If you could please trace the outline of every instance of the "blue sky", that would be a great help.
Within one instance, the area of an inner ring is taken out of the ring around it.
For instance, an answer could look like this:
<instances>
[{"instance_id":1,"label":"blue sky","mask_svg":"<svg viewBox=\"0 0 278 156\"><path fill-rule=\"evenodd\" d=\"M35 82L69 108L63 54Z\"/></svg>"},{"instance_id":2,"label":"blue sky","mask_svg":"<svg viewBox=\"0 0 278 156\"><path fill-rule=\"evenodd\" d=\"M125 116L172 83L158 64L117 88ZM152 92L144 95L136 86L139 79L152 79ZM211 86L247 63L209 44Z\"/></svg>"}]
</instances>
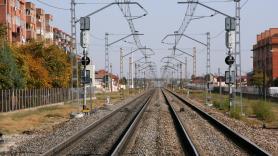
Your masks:
<instances>
[{"instance_id":1,"label":"blue sky","mask_svg":"<svg viewBox=\"0 0 278 156\"><path fill-rule=\"evenodd\" d=\"M170 55L169 46L161 44L162 38L169 33L172 33L179 28L186 10L186 6L178 4L176 0L164 0L160 1L150 0L137 0L149 13L146 17L139 19L134 22L136 28L139 32L144 34L144 36L140 36L142 44L154 49L156 55L152 57L159 67L161 64L161 58L165 56ZM249 0L243 8L241 13L242 49L242 66L243 74L252 70L252 46L256 40L256 35L272 27L278 27L278 21L277 17L278 13L278 0ZM104 68L104 36L105 32L116 34L129 34L130 31L127 23L117 6L113 6L91 17L91 44L89 50L89 54L98 69ZM211 69L212 73L217 73L217 69L220 68L223 74L227 67L224 61L226 54L225 41L224 37L225 33L221 33L224 29L224 17L220 15L216 16L192 21L185 33L204 42L206 41L206 37L200 34L210 32L212 37L219 35L211 41ZM57 9L45 5L36 0L30 0L38 6L43 8L49 13L54 14L54 25L70 33L70 11ZM193 45L197 47L197 75L203 75L205 72L205 65L206 52L203 47L185 38L180 41L179 47L191 53ZM110 59L113 65L113 71L119 74L119 51L120 47L124 47L124 52L127 53L132 49L136 49L133 45L122 42L110 47ZM114 2L112 0L75 0L78 2L88 2L97 4L77 5L77 17L83 16L105 5L104 3ZM234 2L215 2L215 0L199 0L205 4L231 15L235 15L235 6ZM61 8L70 8L70 0L40 0L42 1ZM200 16L209 15L213 13L202 7L198 6L195 14ZM192 74L192 59L188 57L188 68L189 74ZM132 14L138 14L142 13L138 8L132 6ZM108 38L111 42L123 36L115 35ZM125 75L128 71L127 66L128 57L125 60ZM134 55L134 59L139 58L143 55L139 53ZM243 4L247 0L241 0ZM128 41L133 41L131 37ZM185 57L180 57L181 61Z\"/></svg>"}]
</instances>

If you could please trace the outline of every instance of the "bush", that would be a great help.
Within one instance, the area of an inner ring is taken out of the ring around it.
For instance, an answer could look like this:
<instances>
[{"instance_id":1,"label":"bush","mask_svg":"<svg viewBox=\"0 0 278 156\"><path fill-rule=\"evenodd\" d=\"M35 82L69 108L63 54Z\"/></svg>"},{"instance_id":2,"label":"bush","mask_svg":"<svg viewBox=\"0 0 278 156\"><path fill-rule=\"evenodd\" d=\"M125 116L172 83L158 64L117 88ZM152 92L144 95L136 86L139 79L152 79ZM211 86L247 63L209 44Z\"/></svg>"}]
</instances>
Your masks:
<instances>
[{"instance_id":1,"label":"bush","mask_svg":"<svg viewBox=\"0 0 278 156\"><path fill-rule=\"evenodd\" d=\"M226 99L222 100L220 99L217 99L213 100L213 102L214 107L216 107L218 109L224 110L228 110L229 108L229 101Z\"/></svg>"},{"instance_id":2,"label":"bush","mask_svg":"<svg viewBox=\"0 0 278 156\"><path fill-rule=\"evenodd\" d=\"M230 116L233 118L240 120L242 117L240 107L235 106L237 107L232 107L230 112Z\"/></svg>"},{"instance_id":3,"label":"bush","mask_svg":"<svg viewBox=\"0 0 278 156\"><path fill-rule=\"evenodd\" d=\"M259 119L265 121L273 121L274 119L274 114L271 109L272 109L272 108L271 104L264 101L258 101L260 102L253 103L252 106L253 112L256 116Z\"/></svg>"}]
</instances>

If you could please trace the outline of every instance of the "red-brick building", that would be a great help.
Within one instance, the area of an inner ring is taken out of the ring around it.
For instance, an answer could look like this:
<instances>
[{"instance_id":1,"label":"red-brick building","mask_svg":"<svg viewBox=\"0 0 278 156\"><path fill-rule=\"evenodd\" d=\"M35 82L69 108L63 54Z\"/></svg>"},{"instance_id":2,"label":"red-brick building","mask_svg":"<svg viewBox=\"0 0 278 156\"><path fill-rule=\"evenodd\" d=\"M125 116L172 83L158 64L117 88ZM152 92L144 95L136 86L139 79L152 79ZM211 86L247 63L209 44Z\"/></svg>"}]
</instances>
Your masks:
<instances>
[{"instance_id":1,"label":"red-brick building","mask_svg":"<svg viewBox=\"0 0 278 156\"><path fill-rule=\"evenodd\" d=\"M22 43L26 42L26 25L25 0L0 0L0 22L1 24L5 24L7 28L7 40L16 43Z\"/></svg>"},{"instance_id":2,"label":"red-brick building","mask_svg":"<svg viewBox=\"0 0 278 156\"><path fill-rule=\"evenodd\" d=\"M255 71L258 70L264 71L265 69L267 77L271 80L278 78L278 28L269 28L271 29L265 31L258 35L257 36L257 42L253 47L253 68Z\"/></svg>"},{"instance_id":3,"label":"red-brick building","mask_svg":"<svg viewBox=\"0 0 278 156\"><path fill-rule=\"evenodd\" d=\"M46 13L44 9L40 8L36 8L35 4L31 2L27 2L24 0L0 0L0 24L4 24L7 28L7 41L15 43L23 44L32 40L39 41L43 41L49 44L53 43L57 45L63 49L67 52L70 52L72 46L71 41L71 36L63 31L57 28L53 27L53 15Z\"/></svg>"},{"instance_id":4,"label":"red-brick building","mask_svg":"<svg viewBox=\"0 0 278 156\"><path fill-rule=\"evenodd\" d=\"M35 4L30 2L26 2L26 34L27 34L26 38L27 42L31 40L35 40L37 39L36 28L36 8Z\"/></svg>"}]
</instances>

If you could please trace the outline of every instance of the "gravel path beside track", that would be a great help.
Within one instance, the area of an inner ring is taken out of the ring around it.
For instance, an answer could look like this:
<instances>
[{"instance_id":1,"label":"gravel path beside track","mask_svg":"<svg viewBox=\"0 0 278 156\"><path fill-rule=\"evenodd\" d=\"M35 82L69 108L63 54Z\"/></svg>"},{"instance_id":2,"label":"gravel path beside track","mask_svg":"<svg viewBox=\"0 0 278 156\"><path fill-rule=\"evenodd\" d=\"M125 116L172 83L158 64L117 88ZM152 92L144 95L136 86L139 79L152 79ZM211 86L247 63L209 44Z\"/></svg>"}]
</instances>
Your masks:
<instances>
[{"instance_id":1,"label":"gravel path beside track","mask_svg":"<svg viewBox=\"0 0 278 156\"><path fill-rule=\"evenodd\" d=\"M261 127L256 127L248 125L245 122L241 121L231 118L215 109L206 106L194 100L191 100L183 96L185 100L186 99L190 101L196 106L204 111L208 112L211 115L220 121L228 126L236 132L244 136L249 139L253 142L255 143L263 149L264 149L268 152L274 156L278 156L278 130L276 129L264 129Z\"/></svg>"},{"instance_id":2,"label":"gravel path beside track","mask_svg":"<svg viewBox=\"0 0 278 156\"><path fill-rule=\"evenodd\" d=\"M135 132L122 155L175 155L180 156L184 155L183 149L180 144L179 138L175 129L174 123L170 113L168 109L168 105L166 104L163 96L161 91L157 89L155 94L152 99L150 104L144 113L142 118L135 131Z\"/></svg>"},{"instance_id":3,"label":"gravel path beside track","mask_svg":"<svg viewBox=\"0 0 278 156\"><path fill-rule=\"evenodd\" d=\"M52 133L42 134L37 135L34 137L29 137L31 138L17 143L18 146L12 147L10 152L8 154L12 153L13 154L37 155L42 153L55 146L74 134L79 131L83 129L94 122L100 119L109 114L114 110L115 110L128 103L134 99L134 97L131 97L121 102L115 104L110 110L104 109L100 109L95 113L89 116L83 117L85 118L76 119L72 119L55 127L55 128ZM139 96L142 94L138 95ZM4 154L6 153L1 153Z\"/></svg>"},{"instance_id":4,"label":"gravel path beside track","mask_svg":"<svg viewBox=\"0 0 278 156\"><path fill-rule=\"evenodd\" d=\"M204 119L197 113L189 107L184 104L174 96L170 96L170 94L166 92L167 93L166 95L169 99L174 108L178 113L178 114L182 120L183 123L185 128L189 134L200 155L226 155L224 156L231 155L249 155L236 145L228 138L224 135L217 129L209 123ZM181 108L185 109L183 110L185 111L180 111Z\"/></svg>"}]
</instances>

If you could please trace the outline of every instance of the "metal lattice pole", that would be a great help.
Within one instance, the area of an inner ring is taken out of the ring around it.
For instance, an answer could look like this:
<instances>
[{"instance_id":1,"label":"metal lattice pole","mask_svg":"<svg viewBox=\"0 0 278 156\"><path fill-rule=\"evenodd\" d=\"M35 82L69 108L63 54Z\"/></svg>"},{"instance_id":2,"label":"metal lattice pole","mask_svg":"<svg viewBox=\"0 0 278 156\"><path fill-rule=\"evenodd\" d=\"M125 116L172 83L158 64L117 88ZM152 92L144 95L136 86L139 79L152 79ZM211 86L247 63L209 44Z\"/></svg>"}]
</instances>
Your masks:
<instances>
[{"instance_id":1,"label":"metal lattice pole","mask_svg":"<svg viewBox=\"0 0 278 156\"><path fill-rule=\"evenodd\" d=\"M113 92L113 87L112 74L113 70L112 72L112 64L111 62L110 66L109 70L110 68L109 79L110 91Z\"/></svg>"},{"instance_id":2,"label":"metal lattice pole","mask_svg":"<svg viewBox=\"0 0 278 156\"><path fill-rule=\"evenodd\" d=\"M132 53L130 65L131 65L131 82L132 90L134 87L134 79L133 75L134 71L133 64L133 55Z\"/></svg>"},{"instance_id":3,"label":"metal lattice pole","mask_svg":"<svg viewBox=\"0 0 278 156\"><path fill-rule=\"evenodd\" d=\"M188 73L187 68L187 57L185 57L185 60L184 67L185 65L184 69L185 68L184 72L185 70L185 75L184 79L187 80L188 76L188 75L187 71Z\"/></svg>"},{"instance_id":4,"label":"metal lattice pole","mask_svg":"<svg viewBox=\"0 0 278 156\"><path fill-rule=\"evenodd\" d=\"M182 63L179 64L180 68L180 89L182 89Z\"/></svg>"},{"instance_id":5,"label":"metal lattice pole","mask_svg":"<svg viewBox=\"0 0 278 156\"><path fill-rule=\"evenodd\" d=\"M72 75L71 86L72 90L71 95L73 101L74 97L74 93L73 89L75 86L77 90L76 95L76 97L79 105L79 92L78 75L78 67L77 54L77 50L76 35L76 25L75 20L76 22L76 16L75 7L76 5L75 0L71 0L71 43L72 41L71 53L72 71Z\"/></svg>"},{"instance_id":6,"label":"metal lattice pole","mask_svg":"<svg viewBox=\"0 0 278 156\"><path fill-rule=\"evenodd\" d=\"M123 50L124 49L120 48L120 79L122 83L123 81ZM124 94L123 87L122 89L120 85L120 88L121 98L124 99Z\"/></svg>"},{"instance_id":7,"label":"metal lattice pole","mask_svg":"<svg viewBox=\"0 0 278 156\"><path fill-rule=\"evenodd\" d=\"M124 49L120 48L120 79L124 78L123 77L123 50Z\"/></svg>"},{"instance_id":8,"label":"metal lattice pole","mask_svg":"<svg viewBox=\"0 0 278 156\"><path fill-rule=\"evenodd\" d=\"M241 75L242 77L241 60L241 42L240 25L240 9L241 11L240 1L239 1L237 2L236 3L236 22L235 39L235 67L236 75L239 85L237 85L237 89L239 90L240 94L240 99L237 99L236 95L235 97L237 105L238 104L240 104L241 114L243 114L243 110L242 95L242 82Z\"/></svg>"},{"instance_id":9,"label":"metal lattice pole","mask_svg":"<svg viewBox=\"0 0 278 156\"><path fill-rule=\"evenodd\" d=\"M211 33L207 32L207 52L206 67L206 74L207 78L206 83L207 87L206 85L206 97L205 102L207 105L210 99L209 98L209 97L211 93L209 87L210 79L209 81L210 75L211 66L210 59L210 34Z\"/></svg>"},{"instance_id":10,"label":"metal lattice pole","mask_svg":"<svg viewBox=\"0 0 278 156\"><path fill-rule=\"evenodd\" d=\"M210 43L211 37L210 39L210 34L208 31L207 36L207 60L206 73L209 74L211 73L211 63L210 60L211 62L210 53Z\"/></svg>"},{"instance_id":11,"label":"metal lattice pole","mask_svg":"<svg viewBox=\"0 0 278 156\"><path fill-rule=\"evenodd\" d=\"M196 47L194 47L193 50L193 75L196 76L197 76L196 73L197 75L196 64Z\"/></svg>"},{"instance_id":12,"label":"metal lattice pole","mask_svg":"<svg viewBox=\"0 0 278 156\"><path fill-rule=\"evenodd\" d=\"M137 64L135 63L134 65L135 67L134 71L135 69L135 75L134 80L135 78L134 87L136 90L137 86Z\"/></svg>"},{"instance_id":13,"label":"metal lattice pole","mask_svg":"<svg viewBox=\"0 0 278 156\"><path fill-rule=\"evenodd\" d=\"M110 34L106 33L105 34L105 74L106 72L105 77L105 91L108 92L109 90L109 58L108 43L108 35Z\"/></svg>"},{"instance_id":14,"label":"metal lattice pole","mask_svg":"<svg viewBox=\"0 0 278 156\"><path fill-rule=\"evenodd\" d=\"M128 77L129 81L128 80L129 84L129 91L130 93L130 89L132 88L132 79L131 81L132 77L132 59L133 58L129 57L129 73Z\"/></svg>"}]
</instances>

